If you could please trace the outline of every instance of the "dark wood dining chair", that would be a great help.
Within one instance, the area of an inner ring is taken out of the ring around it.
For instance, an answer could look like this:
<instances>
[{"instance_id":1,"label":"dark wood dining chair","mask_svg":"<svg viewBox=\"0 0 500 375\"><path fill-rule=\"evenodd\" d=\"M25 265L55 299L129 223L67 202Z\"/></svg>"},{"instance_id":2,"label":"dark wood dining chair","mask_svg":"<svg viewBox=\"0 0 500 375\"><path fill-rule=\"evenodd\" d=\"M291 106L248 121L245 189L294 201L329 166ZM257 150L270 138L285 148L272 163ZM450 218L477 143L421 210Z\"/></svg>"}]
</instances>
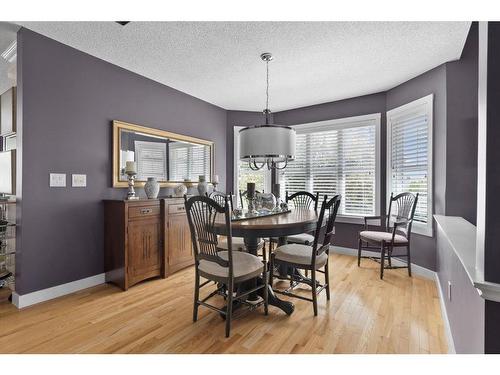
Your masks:
<instances>
[{"instance_id":1,"label":"dark wood dining chair","mask_svg":"<svg viewBox=\"0 0 500 375\"><path fill-rule=\"evenodd\" d=\"M233 197L232 193L226 194L222 192L213 192L208 196L222 206L225 207L225 202L227 197L230 207L232 213L233 207ZM240 237L233 237L232 245L234 250L241 251L246 251L246 247L244 242L244 238ZM219 241L219 248L227 249L228 244L226 239L220 238ZM262 239L258 244L258 249L262 249L265 245Z\"/></svg>"},{"instance_id":2,"label":"dark wood dining chair","mask_svg":"<svg viewBox=\"0 0 500 375\"><path fill-rule=\"evenodd\" d=\"M290 195L289 195L287 190L285 197L287 204L291 205L295 208L302 209L313 209L317 211L319 200L319 193L313 194L309 192L305 191L300 191ZM292 235L287 237L287 242L291 243L295 243L307 245L311 245L314 240L314 236L309 233L300 233L302 234Z\"/></svg>"},{"instance_id":3,"label":"dark wood dining chair","mask_svg":"<svg viewBox=\"0 0 500 375\"><path fill-rule=\"evenodd\" d=\"M185 204L195 255L195 283L193 321L197 322L198 306L204 306L225 315L226 321L225 333L228 338L230 334L233 301L244 301L249 294L264 288L264 313L268 315L268 277L265 264L257 256L244 252L233 252L232 241L231 212L227 197L224 206L219 205L216 201L205 196L197 196L189 198L185 197ZM218 237L214 227L217 215L224 215L225 221L225 232L227 236L228 249L220 249L218 241ZM264 283L241 293L237 285L243 282L260 277L262 275L264 279ZM221 309L207 303L210 298L221 294L225 297L227 305ZM206 297L200 300L199 290L211 282L219 283L216 289ZM200 284L201 277L208 280Z\"/></svg>"},{"instance_id":4,"label":"dark wood dining chair","mask_svg":"<svg viewBox=\"0 0 500 375\"><path fill-rule=\"evenodd\" d=\"M415 195L409 192L405 192L395 196L391 193L388 210L386 215L364 217L364 230L359 233L358 248L358 268L362 258L368 258L380 263L380 278L383 279L384 269L388 269L407 268L409 276L411 277L411 259L410 244L411 230L419 194ZM407 263L405 266L392 266L392 257L406 257ZM369 221L376 221L380 222L380 230L369 230ZM362 251L376 252L380 252L380 258L369 256L362 256ZM394 248L406 248L406 254L393 254Z\"/></svg>"},{"instance_id":5,"label":"dark wood dining chair","mask_svg":"<svg viewBox=\"0 0 500 375\"><path fill-rule=\"evenodd\" d=\"M291 284L306 283L312 287L312 299L292 293L293 285L289 288L285 290L275 290L276 293L282 294L312 302L315 317L317 314L317 297L324 289L328 300L330 299L329 262L329 249L333 236L333 229L341 198L339 194L328 201L325 194L317 223L314 240L312 245L295 244L293 243L280 246L271 254L270 277L270 285L273 286L273 270L276 265L311 271L311 280L306 282L307 279L295 277L293 273L285 279L290 280ZM324 285L319 283L316 276L317 272L324 274Z\"/></svg>"}]
</instances>

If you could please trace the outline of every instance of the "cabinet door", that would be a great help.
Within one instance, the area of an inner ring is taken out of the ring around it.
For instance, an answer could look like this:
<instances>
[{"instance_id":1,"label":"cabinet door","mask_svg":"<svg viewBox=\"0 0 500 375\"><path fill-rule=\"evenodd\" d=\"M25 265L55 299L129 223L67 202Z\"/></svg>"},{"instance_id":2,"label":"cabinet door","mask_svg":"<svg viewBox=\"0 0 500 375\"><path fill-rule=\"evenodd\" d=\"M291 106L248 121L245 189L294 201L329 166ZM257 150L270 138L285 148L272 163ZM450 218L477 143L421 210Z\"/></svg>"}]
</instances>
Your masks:
<instances>
[{"instance_id":1,"label":"cabinet door","mask_svg":"<svg viewBox=\"0 0 500 375\"><path fill-rule=\"evenodd\" d=\"M190 265L194 263L194 257L188 221L186 214L168 215L167 237L168 263L169 274L175 271Z\"/></svg>"},{"instance_id":2,"label":"cabinet door","mask_svg":"<svg viewBox=\"0 0 500 375\"><path fill-rule=\"evenodd\" d=\"M128 269L131 276L136 276L150 272L161 268L161 254L160 223L156 220L143 220L139 221L135 221L129 225L128 234Z\"/></svg>"}]
</instances>

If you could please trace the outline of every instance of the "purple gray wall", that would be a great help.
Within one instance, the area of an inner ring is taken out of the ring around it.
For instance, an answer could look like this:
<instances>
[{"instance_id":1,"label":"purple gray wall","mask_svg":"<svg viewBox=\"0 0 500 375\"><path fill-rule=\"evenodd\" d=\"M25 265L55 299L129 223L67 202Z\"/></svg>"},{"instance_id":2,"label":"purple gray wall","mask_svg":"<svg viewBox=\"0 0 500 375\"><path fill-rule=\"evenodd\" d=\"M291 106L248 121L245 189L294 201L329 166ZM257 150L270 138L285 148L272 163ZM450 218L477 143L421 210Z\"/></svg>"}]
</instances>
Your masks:
<instances>
[{"instance_id":1,"label":"purple gray wall","mask_svg":"<svg viewBox=\"0 0 500 375\"><path fill-rule=\"evenodd\" d=\"M216 172L221 178L221 185L225 185L226 165L226 111L220 108L74 49L26 29L21 29L18 35L18 50L19 108L22 118L22 191L20 200L21 220L18 233L20 249L17 260L16 292L23 294L103 273L103 199L123 199L126 195L125 189L112 189L111 184L112 156L111 120L116 119L210 140L216 142ZM70 186L71 173L87 173L87 188L48 188L49 172L65 173Z\"/></svg>"},{"instance_id":2,"label":"purple gray wall","mask_svg":"<svg viewBox=\"0 0 500 375\"><path fill-rule=\"evenodd\" d=\"M486 99L481 94L479 103L481 126L485 126L486 134L486 145L481 138L479 148L482 157L486 157L484 168L479 171L485 173L487 182L485 191L478 192L479 197L485 204L485 212L478 211L478 224L481 222L478 232L484 231L484 277L487 282L500 283L500 253L498 245L500 241L500 150L498 143L500 136L500 108L499 104L500 96L500 22L487 22L487 30L481 28L480 39L481 51L485 51L487 55L486 59L482 59L479 67L481 83L481 87L486 87ZM485 308L485 353L500 353L500 302L486 301ZM484 225L479 216L484 215Z\"/></svg>"},{"instance_id":3,"label":"purple gray wall","mask_svg":"<svg viewBox=\"0 0 500 375\"><path fill-rule=\"evenodd\" d=\"M473 22L470 29L460 60L446 64L447 105L446 177L446 216L461 216L475 225L477 209L477 155L478 147L477 143L478 137L478 22Z\"/></svg>"}]
</instances>

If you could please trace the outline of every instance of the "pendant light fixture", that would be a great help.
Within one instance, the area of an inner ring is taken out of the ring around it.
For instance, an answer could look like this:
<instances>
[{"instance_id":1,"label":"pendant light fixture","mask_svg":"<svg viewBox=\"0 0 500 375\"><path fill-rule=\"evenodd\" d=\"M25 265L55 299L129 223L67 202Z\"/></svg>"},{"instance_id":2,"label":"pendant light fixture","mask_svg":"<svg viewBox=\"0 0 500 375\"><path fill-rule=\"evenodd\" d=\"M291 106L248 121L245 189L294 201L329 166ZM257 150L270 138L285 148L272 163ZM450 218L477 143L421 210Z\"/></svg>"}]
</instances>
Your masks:
<instances>
[{"instance_id":1,"label":"pendant light fixture","mask_svg":"<svg viewBox=\"0 0 500 375\"><path fill-rule=\"evenodd\" d=\"M271 112L269 108L269 64L273 59L272 53L263 53L260 57L266 64L266 108L263 112L265 116L265 124L246 127L240 130L239 139L240 160L248 162L249 167L253 170L261 170L266 164L268 169L282 169L286 168L288 161L293 160L295 155L295 141L296 137L295 130L290 127L271 124L270 118Z\"/></svg>"}]
</instances>

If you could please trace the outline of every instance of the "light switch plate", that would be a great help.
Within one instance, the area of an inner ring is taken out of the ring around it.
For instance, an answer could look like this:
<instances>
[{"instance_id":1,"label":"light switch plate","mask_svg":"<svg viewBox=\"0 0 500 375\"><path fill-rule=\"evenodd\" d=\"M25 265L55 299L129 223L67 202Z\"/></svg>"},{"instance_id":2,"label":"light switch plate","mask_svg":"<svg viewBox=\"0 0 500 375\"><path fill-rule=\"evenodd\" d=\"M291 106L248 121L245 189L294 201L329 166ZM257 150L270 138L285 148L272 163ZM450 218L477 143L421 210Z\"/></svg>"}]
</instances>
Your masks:
<instances>
[{"instance_id":1,"label":"light switch plate","mask_svg":"<svg viewBox=\"0 0 500 375\"><path fill-rule=\"evenodd\" d=\"M52 187L66 187L66 174L62 173L50 173L49 182L49 186Z\"/></svg>"},{"instance_id":2,"label":"light switch plate","mask_svg":"<svg viewBox=\"0 0 500 375\"><path fill-rule=\"evenodd\" d=\"M86 174L72 174L72 187L86 187Z\"/></svg>"}]
</instances>

